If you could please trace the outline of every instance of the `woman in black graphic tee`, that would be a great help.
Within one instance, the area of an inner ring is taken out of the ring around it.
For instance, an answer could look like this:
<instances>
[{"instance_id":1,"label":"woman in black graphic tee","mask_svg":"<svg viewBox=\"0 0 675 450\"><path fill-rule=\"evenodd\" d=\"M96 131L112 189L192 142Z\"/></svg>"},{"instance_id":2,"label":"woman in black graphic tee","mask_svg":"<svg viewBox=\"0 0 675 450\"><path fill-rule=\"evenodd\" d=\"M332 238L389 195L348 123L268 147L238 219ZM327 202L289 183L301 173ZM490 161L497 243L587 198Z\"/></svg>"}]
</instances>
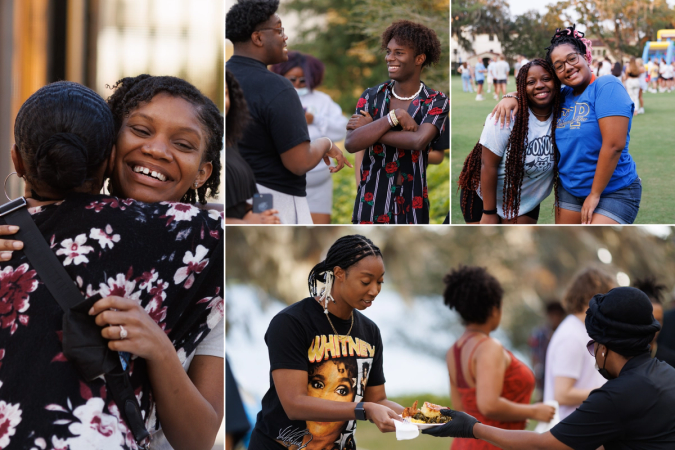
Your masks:
<instances>
[{"instance_id":1,"label":"woman in black graphic tee","mask_svg":"<svg viewBox=\"0 0 675 450\"><path fill-rule=\"evenodd\" d=\"M308 276L311 296L286 308L273 318L265 337L270 357L270 388L263 399L263 407L258 416L251 440L251 448L275 450L280 449L356 449L355 438L356 420L365 418L375 423L382 432L395 431L394 422L404 408L386 399L385 380L382 367L382 342L378 326L359 312L370 306L380 291L384 273L381 251L368 239L357 234L339 238L331 247L325 260L314 267ZM325 288L317 295L316 281L325 282Z\"/></svg>"}]
</instances>

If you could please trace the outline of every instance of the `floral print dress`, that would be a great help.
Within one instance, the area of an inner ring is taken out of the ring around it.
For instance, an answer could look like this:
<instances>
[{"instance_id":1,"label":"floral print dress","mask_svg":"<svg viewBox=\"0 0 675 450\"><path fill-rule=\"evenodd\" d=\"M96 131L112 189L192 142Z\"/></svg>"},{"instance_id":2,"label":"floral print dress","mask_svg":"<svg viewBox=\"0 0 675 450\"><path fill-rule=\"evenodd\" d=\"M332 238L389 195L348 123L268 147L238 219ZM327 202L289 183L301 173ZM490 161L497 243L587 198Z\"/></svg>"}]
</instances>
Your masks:
<instances>
[{"instance_id":1,"label":"floral print dress","mask_svg":"<svg viewBox=\"0 0 675 450\"><path fill-rule=\"evenodd\" d=\"M376 142L366 150L361 167L361 181L358 188L352 219L352 223L367 224L379 223L414 224L429 224L429 203L427 190L426 171L431 142L424 151L401 149ZM423 85L419 95L411 102L407 111L417 124L430 123L437 127L439 131L436 140L443 133L449 108L449 101L446 95ZM390 80L377 87L367 89L357 102L355 114L360 115L361 111L369 112L373 119L379 119L388 115L391 93L394 82ZM401 185L396 184L399 172L403 180ZM400 125L392 130L402 130Z\"/></svg>"},{"instance_id":2,"label":"floral print dress","mask_svg":"<svg viewBox=\"0 0 675 450\"><path fill-rule=\"evenodd\" d=\"M223 317L223 216L217 211L202 211L194 206L177 203L148 204L106 196L75 195L60 203L30 209L33 219L54 252L85 298L98 294L105 296L115 295L135 299L165 332L172 341L182 362ZM86 382L62 353L62 311L24 254L17 250L11 260L0 264L0 449L107 450L128 450L137 448L131 433L106 389L104 379ZM132 385L144 416L146 428L151 432L159 427L144 360L131 356L129 363Z\"/></svg>"}]
</instances>

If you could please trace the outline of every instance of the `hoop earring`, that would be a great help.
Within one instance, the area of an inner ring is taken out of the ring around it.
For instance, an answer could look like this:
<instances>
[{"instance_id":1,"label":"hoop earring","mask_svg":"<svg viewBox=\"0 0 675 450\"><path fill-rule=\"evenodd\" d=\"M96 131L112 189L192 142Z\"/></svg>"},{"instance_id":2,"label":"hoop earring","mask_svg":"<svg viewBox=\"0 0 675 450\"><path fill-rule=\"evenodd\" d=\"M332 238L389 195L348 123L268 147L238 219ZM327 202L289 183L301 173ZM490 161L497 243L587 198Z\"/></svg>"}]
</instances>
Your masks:
<instances>
[{"instance_id":1,"label":"hoop earring","mask_svg":"<svg viewBox=\"0 0 675 450\"><path fill-rule=\"evenodd\" d=\"M16 172L12 172L5 178L4 183L4 192L6 196L9 201L13 201L12 200L7 193L6 186L8 180L10 176L16 174L20 179L23 177L18 176L18 173Z\"/></svg>"}]
</instances>

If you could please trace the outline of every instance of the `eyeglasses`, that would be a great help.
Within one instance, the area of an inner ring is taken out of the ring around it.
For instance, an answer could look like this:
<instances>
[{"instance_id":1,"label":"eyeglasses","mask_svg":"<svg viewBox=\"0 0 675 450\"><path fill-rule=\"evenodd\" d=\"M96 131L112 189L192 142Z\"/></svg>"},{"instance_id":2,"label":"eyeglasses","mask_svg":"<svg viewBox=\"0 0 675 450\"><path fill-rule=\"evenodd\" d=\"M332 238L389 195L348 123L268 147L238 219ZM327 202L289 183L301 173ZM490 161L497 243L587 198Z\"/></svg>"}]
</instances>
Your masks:
<instances>
[{"instance_id":1,"label":"eyeglasses","mask_svg":"<svg viewBox=\"0 0 675 450\"><path fill-rule=\"evenodd\" d=\"M556 72L561 72L563 71L565 67L565 63L572 65L576 64L578 62L580 54L575 52L575 53L568 54L565 61L560 61L553 65Z\"/></svg>"},{"instance_id":2,"label":"eyeglasses","mask_svg":"<svg viewBox=\"0 0 675 450\"><path fill-rule=\"evenodd\" d=\"M264 28L256 30L254 31L256 31L275 30L279 36L283 36L284 34L284 28L282 27L276 28L278 27L273 27L275 28Z\"/></svg>"},{"instance_id":3,"label":"eyeglasses","mask_svg":"<svg viewBox=\"0 0 675 450\"><path fill-rule=\"evenodd\" d=\"M294 84L297 80L300 84L302 84L306 83L306 79L303 77L295 77L293 76L288 78L290 82Z\"/></svg>"},{"instance_id":4,"label":"eyeglasses","mask_svg":"<svg viewBox=\"0 0 675 450\"><path fill-rule=\"evenodd\" d=\"M597 342L593 340L590 340L587 344L587 346L586 347L589 353L592 357L595 357L595 353L594 344Z\"/></svg>"}]
</instances>

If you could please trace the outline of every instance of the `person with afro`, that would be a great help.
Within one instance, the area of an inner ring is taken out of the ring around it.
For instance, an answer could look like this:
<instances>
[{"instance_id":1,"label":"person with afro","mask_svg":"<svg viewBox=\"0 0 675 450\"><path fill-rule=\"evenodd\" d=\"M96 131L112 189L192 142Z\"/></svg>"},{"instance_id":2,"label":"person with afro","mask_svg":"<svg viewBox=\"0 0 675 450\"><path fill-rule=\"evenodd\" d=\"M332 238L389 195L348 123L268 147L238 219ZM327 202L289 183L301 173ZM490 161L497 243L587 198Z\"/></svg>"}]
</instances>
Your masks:
<instances>
[{"instance_id":1,"label":"person with afro","mask_svg":"<svg viewBox=\"0 0 675 450\"><path fill-rule=\"evenodd\" d=\"M365 150L360 168L361 179L357 192L352 219L353 223L368 224L372 223L421 224L429 223L429 203L427 191L426 172L431 148L444 132L450 102L446 95L427 86L421 80L421 74L424 68L439 61L441 53L440 41L434 31L423 25L404 20L392 23L382 34L381 47L386 53L385 58L390 79L380 85L366 89L357 102L355 113L348 123L345 147L351 154Z\"/></svg>"},{"instance_id":2,"label":"person with afro","mask_svg":"<svg viewBox=\"0 0 675 450\"><path fill-rule=\"evenodd\" d=\"M253 171L259 192L273 195L273 207L278 211L282 224L311 224L312 220L306 197L306 174L322 160L330 166L330 158L336 159L337 165L329 169L334 173L351 164L345 160L343 153L329 138L323 137L310 142L305 114L297 93L289 80L268 70L266 66L287 61L286 37L280 17L276 14L280 0L239 0L226 14L226 36L234 45L234 55L227 61L226 67L235 77L243 90L251 119L238 143L239 151Z\"/></svg>"},{"instance_id":3,"label":"person with afro","mask_svg":"<svg viewBox=\"0 0 675 450\"><path fill-rule=\"evenodd\" d=\"M591 299L584 323L591 339L586 346L590 356L595 359L600 374L608 380L601 388L592 391L588 398L571 414L547 432L540 434L536 432L505 430L483 424L466 413L446 409L440 412L453 418L447 424L422 432L434 436L479 439L505 449L594 450L602 446L608 450L648 449L660 450L673 449L675 445L675 368L650 356L650 343L661 327L653 315L653 307L648 296L638 289L630 287L617 287L604 294L597 294Z\"/></svg>"}]
</instances>

